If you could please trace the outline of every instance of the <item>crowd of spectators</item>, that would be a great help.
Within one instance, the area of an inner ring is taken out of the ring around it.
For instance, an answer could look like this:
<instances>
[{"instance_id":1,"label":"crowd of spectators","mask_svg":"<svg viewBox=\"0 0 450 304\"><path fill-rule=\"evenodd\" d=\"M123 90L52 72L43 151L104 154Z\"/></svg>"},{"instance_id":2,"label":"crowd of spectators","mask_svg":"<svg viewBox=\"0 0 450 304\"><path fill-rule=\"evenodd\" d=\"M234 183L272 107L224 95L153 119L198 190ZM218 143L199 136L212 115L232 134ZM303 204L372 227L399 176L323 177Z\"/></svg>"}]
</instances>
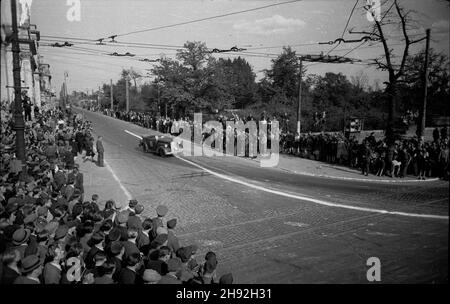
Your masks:
<instances>
[{"instance_id":1,"label":"crowd of spectators","mask_svg":"<svg viewBox=\"0 0 450 304\"><path fill-rule=\"evenodd\" d=\"M286 130L287 126L283 122L283 117L279 117L280 128L279 151L283 153L334 164L344 165L361 170L362 174L403 178L407 175L412 175L420 179L428 177L437 177L448 180L449 176L449 149L450 145L446 127L443 127L440 131L436 128L433 133L433 141L420 141L416 138L408 138L396 141L395 145L387 145L384 139L376 140L375 135L371 134L361 141L357 140L355 136L346 136L341 132L323 132L319 134L304 133L300 136ZM164 133L176 135L180 134L180 126L182 122L187 122L193 130L195 122L188 118L174 119L154 116L149 113L138 112L112 111L104 109L103 114L134 123L143 127ZM234 121L241 119L235 115L226 116L216 116L217 121L222 122L224 131L226 127L225 121ZM270 149L273 136L270 132L271 119L262 116L261 120L265 120L268 125L267 148ZM244 123L255 119L251 116L241 118ZM256 157L250 153L246 144L245 157ZM203 132L203 138L209 136L212 132ZM248 130L244 135L246 143L248 143ZM226 151L226 143L224 138L223 151ZM239 135L235 130L235 140ZM191 135L195 134L191 130ZM258 144L258 153L260 153Z\"/></svg>"},{"instance_id":2,"label":"crowd of spectators","mask_svg":"<svg viewBox=\"0 0 450 304\"><path fill-rule=\"evenodd\" d=\"M216 270L218 262L215 252L208 252L202 261L198 262L196 257L197 247L193 244L182 247L176 235L177 219L166 219L168 208L162 205L151 211L155 216L143 217L144 205L135 200L130 200L125 208L119 208L112 198L103 204L97 194L85 198L83 182L83 175L80 171L78 159L93 160L95 154L91 123L80 116L56 110L36 112L33 118L27 121L25 129L26 161L17 160L15 153L15 132L13 128L12 114L6 106L2 104L1 112L0 217L0 284L203 284L230 284L233 280L231 273L218 277Z\"/></svg>"},{"instance_id":3,"label":"crowd of spectators","mask_svg":"<svg viewBox=\"0 0 450 304\"><path fill-rule=\"evenodd\" d=\"M284 152L302 157L335 164L340 164L355 168L361 169L362 174L403 178L407 175L412 175L420 179L428 177L437 177L448 180L449 174L449 140L446 127L439 131L436 127L433 133L433 141L421 141L416 137L397 140L394 145L388 145L384 139L376 139L373 132L360 142L353 136L347 138L341 133L302 134L299 138L290 133L281 135L285 138L282 142Z\"/></svg>"}]
</instances>

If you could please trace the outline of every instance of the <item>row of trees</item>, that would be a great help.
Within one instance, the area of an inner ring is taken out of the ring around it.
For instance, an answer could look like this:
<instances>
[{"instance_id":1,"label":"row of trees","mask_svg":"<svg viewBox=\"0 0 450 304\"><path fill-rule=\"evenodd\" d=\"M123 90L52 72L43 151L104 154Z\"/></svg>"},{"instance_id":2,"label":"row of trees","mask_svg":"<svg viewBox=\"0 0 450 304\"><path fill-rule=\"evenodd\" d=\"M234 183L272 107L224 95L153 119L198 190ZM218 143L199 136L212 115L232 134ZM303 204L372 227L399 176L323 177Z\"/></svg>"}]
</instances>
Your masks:
<instances>
[{"instance_id":1,"label":"row of trees","mask_svg":"<svg viewBox=\"0 0 450 304\"><path fill-rule=\"evenodd\" d=\"M120 110L124 110L126 101L126 80L129 84L130 110L145 111L164 116L166 112L171 117L189 116L196 111L207 113L221 113L231 109L236 109L243 115L252 115L259 118L264 111L268 116L286 117L291 130L295 130L297 107L299 72L299 63L296 52L286 46L280 55L272 61L271 68L264 71L264 77L258 81L250 64L242 57L231 59L217 59L211 56L204 42L186 42L183 49L177 53L176 59L163 58L151 71L154 81L138 86L138 80L144 76L132 69L123 70L120 78L113 86L114 106ZM307 74L305 67L302 71L302 130L342 130L345 119L351 117L363 118L367 129L383 129L389 112L389 93L377 83L373 86L369 85L368 77L362 72L349 78L341 73L327 73L323 75ZM430 74L428 98L428 121L435 115L449 115L449 109L449 64L448 57L430 50ZM398 113L404 113L408 110L415 111L420 110L422 84L420 76L422 69L424 53L420 53L407 58L403 79L397 86L400 101L396 105ZM104 83L100 100L104 107L110 107L110 85ZM319 125L314 114L325 112L325 118Z\"/></svg>"}]
</instances>

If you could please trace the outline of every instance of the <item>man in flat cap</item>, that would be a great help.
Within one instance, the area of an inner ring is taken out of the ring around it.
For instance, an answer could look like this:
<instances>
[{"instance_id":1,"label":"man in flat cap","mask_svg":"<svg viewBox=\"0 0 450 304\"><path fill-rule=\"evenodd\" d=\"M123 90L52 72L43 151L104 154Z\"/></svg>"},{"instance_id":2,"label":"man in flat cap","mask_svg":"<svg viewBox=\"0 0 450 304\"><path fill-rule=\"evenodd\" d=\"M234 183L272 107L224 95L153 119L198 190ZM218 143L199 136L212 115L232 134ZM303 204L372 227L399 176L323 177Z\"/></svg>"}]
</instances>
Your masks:
<instances>
[{"instance_id":1,"label":"man in flat cap","mask_svg":"<svg viewBox=\"0 0 450 304\"><path fill-rule=\"evenodd\" d=\"M96 144L96 148L98 156L97 158L98 162L97 161L98 166L103 167L104 167L104 149L102 141L102 136L98 136L98 138Z\"/></svg>"},{"instance_id":2,"label":"man in flat cap","mask_svg":"<svg viewBox=\"0 0 450 304\"><path fill-rule=\"evenodd\" d=\"M175 234L174 229L176 227L177 221L176 219L172 219L167 222L167 228L168 240L167 245L172 251L174 254L180 247L179 240Z\"/></svg>"},{"instance_id":3,"label":"man in flat cap","mask_svg":"<svg viewBox=\"0 0 450 304\"><path fill-rule=\"evenodd\" d=\"M17 278L14 282L14 284L41 284L39 277L42 273L43 266L39 258L35 255L30 255L22 259L21 266L21 271L22 275Z\"/></svg>"}]
</instances>

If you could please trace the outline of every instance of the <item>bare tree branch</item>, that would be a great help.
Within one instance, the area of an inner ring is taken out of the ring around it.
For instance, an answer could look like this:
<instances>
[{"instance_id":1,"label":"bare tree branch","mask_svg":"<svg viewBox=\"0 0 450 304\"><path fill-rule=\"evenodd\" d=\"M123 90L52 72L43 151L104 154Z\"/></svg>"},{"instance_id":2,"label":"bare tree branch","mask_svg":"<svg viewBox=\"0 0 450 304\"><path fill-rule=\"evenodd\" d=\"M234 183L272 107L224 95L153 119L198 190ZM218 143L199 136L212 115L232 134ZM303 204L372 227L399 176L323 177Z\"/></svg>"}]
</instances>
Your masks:
<instances>
[{"instance_id":1,"label":"bare tree branch","mask_svg":"<svg viewBox=\"0 0 450 304\"><path fill-rule=\"evenodd\" d=\"M407 14L403 14L397 0L394 0L395 5L397 13L401 21L401 25L403 34L405 41L405 47L403 53L403 55L400 67L398 71L395 76L397 78L401 77L403 73L405 64L408 54L410 44L410 40L406 30L406 26L407 22L406 18Z\"/></svg>"}]
</instances>

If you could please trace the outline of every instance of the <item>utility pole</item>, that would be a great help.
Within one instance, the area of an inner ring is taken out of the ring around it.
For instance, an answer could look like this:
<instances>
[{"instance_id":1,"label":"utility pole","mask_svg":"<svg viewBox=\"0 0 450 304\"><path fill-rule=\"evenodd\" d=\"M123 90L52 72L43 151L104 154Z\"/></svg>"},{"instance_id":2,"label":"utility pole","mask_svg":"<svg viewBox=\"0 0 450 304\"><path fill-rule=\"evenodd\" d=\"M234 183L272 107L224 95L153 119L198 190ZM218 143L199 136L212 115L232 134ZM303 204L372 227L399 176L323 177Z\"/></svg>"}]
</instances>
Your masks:
<instances>
[{"instance_id":1,"label":"utility pole","mask_svg":"<svg viewBox=\"0 0 450 304\"><path fill-rule=\"evenodd\" d=\"M65 97L63 103L63 107L62 111L65 112L66 106L68 102L68 96L67 83L67 79L68 75L66 70L64 73L64 93Z\"/></svg>"},{"instance_id":2,"label":"utility pole","mask_svg":"<svg viewBox=\"0 0 450 304\"><path fill-rule=\"evenodd\" d=\"M110 79L110 101L111 111L114 111L113 104L113 86L112 79Z\"/></svg>"},{"instance_id":3,"label":"utility pole","mask_svg":"<svg viewBox=\"0 0 450 304\"><path fill-rule=\"evenodd\" d=\"M129 112L129 89L128 78L125 78L126 84L126 112Z\"/></svg>"},{"instance_id":4,"label":"utility pole","mask_svg":"<svg viewBox=\"0 0 450 304\"><path fill-rule=\"evenodd\" d=\"M100 110L100 85L98 88L97 101L97 105Z\"/></svg>"},{"instance_id":5,"label":"utility pole","mask_svg":"<svg viewBox=\"0 0 450 304\"><path fill-rule=\"evenodd\" d=\"M298 135L300 135L301 129L301 105L302 97L301 99L302 93L302 69L303 59L300 55L299 60L300 60L299 67L299 86L298 96L297 123L297 131Z\"/></svg>"},{"instance_id":6,"label":"utility pole","mask_svg":"<svg viewBox=\"0 0 450 304\"><path fill-rule=\"evenodd\" d=\"M423 140L425 128L426 120L426 114L427 96L428 78L429 74L428 70L429 58L429 49L430 33L430 29L426 29L426 43L425 56L423 76L423 82L422 80L423 86L423 103L419 123L417 127L417 134L418 138Z\"/></svg>"},{"instance_id":7,"label":"utility pole","mask_svg":"<svg viewBox=\"0 0 450 304\"><path fill-rule=\"evenodd\" d=\"M20 65L20 60L19 56L20 50L17 21L17 13L16 0L11 0L12 26L12 31L13 29L12 38L13 68L14 92L15 93L14 104L14 129L16 132L16 158L22 161L25 161L25 140L24 133L25 125L23 116L23 112L21 94L21 81L20 74L21 70ZM24 170L27 167L23 167Z\"/></svg>"}]
</instances>

